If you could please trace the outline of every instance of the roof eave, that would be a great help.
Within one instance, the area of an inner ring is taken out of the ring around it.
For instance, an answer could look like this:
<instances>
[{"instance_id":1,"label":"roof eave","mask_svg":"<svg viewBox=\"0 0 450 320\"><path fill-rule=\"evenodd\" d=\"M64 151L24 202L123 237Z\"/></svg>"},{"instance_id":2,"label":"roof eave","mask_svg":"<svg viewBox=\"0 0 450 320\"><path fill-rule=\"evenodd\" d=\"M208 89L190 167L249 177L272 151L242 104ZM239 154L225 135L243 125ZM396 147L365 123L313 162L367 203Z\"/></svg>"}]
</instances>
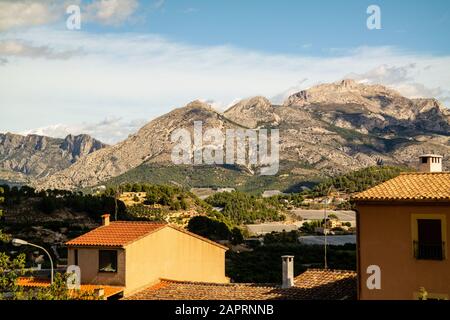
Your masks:
<instances>
[{"instance_id":1,"label":"roof eave","mask_svg":"<svg viewBox=\"0 0 450 320\"><path fill-rule=\"evenodd\" d=\"M353 202L358 205L363 204L389 204L393 205L412 204L432 204L450 204L450 199L388 199L376 199L366 198L364 199L352 199Z\"/></svg>"}]
</instances>

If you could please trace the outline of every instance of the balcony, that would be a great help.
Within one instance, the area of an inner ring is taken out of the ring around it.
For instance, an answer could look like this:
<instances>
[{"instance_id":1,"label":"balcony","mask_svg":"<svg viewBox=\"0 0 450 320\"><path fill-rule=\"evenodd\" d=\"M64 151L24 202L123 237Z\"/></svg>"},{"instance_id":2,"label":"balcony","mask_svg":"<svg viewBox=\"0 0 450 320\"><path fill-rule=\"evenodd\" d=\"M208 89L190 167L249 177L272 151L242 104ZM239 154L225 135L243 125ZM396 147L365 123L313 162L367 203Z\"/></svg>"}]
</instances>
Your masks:
<instances>
[{"instance_id":1,"label":"balcony","mask_svg":"<svg viewBox=\"0 0 450 320\"><path fill-rule=\"evenodd\" d=\"M443 260L444 258L444 254L445 242L431 243L427 243L416 241L413 242L414 248L414 256L416 259L425 260Z\"/></svg>"}]
</instances>

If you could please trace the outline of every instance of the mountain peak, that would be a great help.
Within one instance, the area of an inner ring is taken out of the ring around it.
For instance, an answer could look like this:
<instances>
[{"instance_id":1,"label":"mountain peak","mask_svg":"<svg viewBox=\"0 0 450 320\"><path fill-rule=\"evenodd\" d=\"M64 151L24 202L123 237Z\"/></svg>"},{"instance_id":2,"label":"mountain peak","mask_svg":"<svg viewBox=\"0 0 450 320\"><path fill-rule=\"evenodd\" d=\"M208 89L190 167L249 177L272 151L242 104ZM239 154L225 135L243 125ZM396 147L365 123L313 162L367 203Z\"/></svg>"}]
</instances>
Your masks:
<instances>
[{"instance_id":1,"label":"mountain peak","mask_svg":"<svg viewBox=\"0 0 450 320\"><path fill-rule=\"evenodd\" d=\"M242 100L225 111L224 115L229 119L235 122L247 126L245 127L253 128L257 127L259 122L272 122L276 120L273 112L274 108L271 103L267 98L260 96L253 97Z\"/></svg>"},{"instance_id":2,"label":"mountain peak","mask_svg":"<svg viewBox=\"0 0 450 320\"><path fill-rule=\"evenodd\" d=\"M352 104L367 105L369 110L373 109L373 111L379 107L380 102L375 100L379 98L390 100L398 98L404 98L396 91L381 85L376 85L361 83L351 79L344 79L339 81L331 83L317 85L289 96L283 105L288 106L303 106L313 104Z\"/></svg>"},{"instance_id":3,"label":"mountain peak","mask_svg":"<svg viewBox=\"0 0 450 320\"><path fill-rule=\"evenodd\" d=\"M197 99L193 101L192 101L185 106L185 108L190 109L204 109L209 111L213 110L213 109L209 103L208 105L208 103L198 99Z\"/></svg>"},{"instance_id":4,"label":"mountain peak","mask_svg":"<svg viewBox=\"0 0 450 320\"><path fill-rule=\"evenodd\" d=\"M23 135L9 133L5 134L0 134L0 169L23 174L33 177L39 177L51 174L68 167L80 158L105 147L106 145L88 135L84 134L76 136L70 135L63 139L33 134Z\"/></svg>"},{"instance_id":5,"label":"mountain peak","mask_svg":"<svg viewBox=\"0 0 450 320\"><path fill-rule=\"evenodd\" d=\"M348 88L352 88L356 87L358 83L355 80L351 79L344 79L337 83L341 87Z\"/></svg>"}]
</instances>

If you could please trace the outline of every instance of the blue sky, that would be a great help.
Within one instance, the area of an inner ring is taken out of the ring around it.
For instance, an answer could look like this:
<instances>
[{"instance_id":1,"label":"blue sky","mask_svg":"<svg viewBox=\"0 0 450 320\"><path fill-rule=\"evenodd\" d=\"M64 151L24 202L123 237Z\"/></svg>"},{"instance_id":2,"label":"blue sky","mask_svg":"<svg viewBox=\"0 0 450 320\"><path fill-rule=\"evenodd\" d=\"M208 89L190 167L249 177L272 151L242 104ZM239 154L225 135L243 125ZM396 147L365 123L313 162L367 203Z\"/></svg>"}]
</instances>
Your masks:
<instances>
[{"instance_id":1,"label":"blue sky","mask_svg":"<svg viewBox=\"0 0 450 320\"><path fill-rule=\"evenodd\" d=\"M319 83L335 81L347 77L371 83L379 83L392 87L408 97L435 97L448 106L450 102L450 46L448 31L450 27L450 1L380 1L348 0L344 1L194 0L72 0L0 0L0 105L7 107L0 118L0 132L36 133L54 136L85 132L110 143L119 141L153 118L196 99L208 101L219 110L223 110L240 99L255 95L263 95L280 104L288 94ZM67 30L65 9L70 3L81 6L81 31ZM381 8L381 30L369 30L366 25L368 6L374 4Z\"/></svg>"},{"instance_id":2,"label":"blue sky","mask_svg":"<svg viewBox=\"0 0 450 320\"><path fill-rule=\"evenodd\" d=\"M156 33L170 38L176 41L181 41L199 45L215 45L230 44L235 46L268 52L296 54L305 52L315 55L328 55L333 48L352 48L366 45L373 46L393 45L418 52L445 54L450 51L450 41L446 41L450 27L450 3L445 0L416 1L398 0L394 1L352 0L341 1L331 0L311 1L287 0L283 1L239 0L216 1L202 0L142 1L141 9L148 19L137 23L116 28L116 32L128 31ZM376 4L381 8L382 18L382 30L370 30L366 29L367 7L372 4ZM111 28L96 25L90 30L99 32L110 32ZM156 3L162 3L161 7L155 8Z\"/></svg>"}]
</instances>

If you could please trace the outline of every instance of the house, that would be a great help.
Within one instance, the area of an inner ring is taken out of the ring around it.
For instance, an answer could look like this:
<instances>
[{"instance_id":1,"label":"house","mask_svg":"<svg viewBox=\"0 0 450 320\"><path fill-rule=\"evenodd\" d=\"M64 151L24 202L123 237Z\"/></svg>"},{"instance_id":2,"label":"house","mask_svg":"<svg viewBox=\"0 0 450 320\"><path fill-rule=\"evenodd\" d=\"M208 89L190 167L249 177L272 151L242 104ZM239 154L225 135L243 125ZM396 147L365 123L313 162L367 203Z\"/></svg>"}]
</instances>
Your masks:
<instances>
[{"instance_id":1,"label":"house","mask_svg":"<svg viewBox=\"0 0 450 320\"><path fill-rule=\"evenodd\" d=\"M76 265L80 267L81 273L81 284L100 285L121 287L125 296L142 288L158 282L160 278L172 279L176 281L197 281L223 284L230 281L225 275L225 253L228 248L219 244L179 228L163 223L122 221L110 222L109 215L103 215L103 225L66 243L68 250L68 265Z\"/></svg>"},{"instance_id":2,"label":"house","mask_svg":"<svg viewBox=\"0 0 450 320\"><path fill-rule=\"evenodd\" d=\"M420 157L419 166L420 172L405 173L354 196L357 214L358 299L418 299L423 291L428 292L428 299L448 299L450 295L450 263L448 251L450 210L450 172L442 172L442 156L428 154ZM379 273L379 285L373 286L372 277L375 271Z\"/></svg>"},{"instance_id":3,"label":"house","mask_svg":"<svg viewBox=\"0 0 450 320\"><path fill-rule=\"evenodd\" d=\"M333 228L342 227L342 222L336 217L328 217L326 221L326 228L333 229Z\"/></svg>"},{"instance_id":4,"label":"house","mask_svg":"<svg viewBox=\"0 0 450 320\"><path fill-rule=\"evenodd\" d=\"M78 265L81 270L81 292L91 292L104 299L120 298L130 300L215 300L219 299L232 300L270 300L274 299L329 300L356 299L356 272L343 270L310 269L294 278L294 256L282 256L282 284L229 283L229 279L225 275L225 255L226 247L181 229L166 224L146 222L109 222L109 215L104 215L102 226L68 242L68 257L69 265ZM35 278L20 278L19 285L28 288L37 288L49 285L49 281Z\"/></svg>"}]
</instances>

